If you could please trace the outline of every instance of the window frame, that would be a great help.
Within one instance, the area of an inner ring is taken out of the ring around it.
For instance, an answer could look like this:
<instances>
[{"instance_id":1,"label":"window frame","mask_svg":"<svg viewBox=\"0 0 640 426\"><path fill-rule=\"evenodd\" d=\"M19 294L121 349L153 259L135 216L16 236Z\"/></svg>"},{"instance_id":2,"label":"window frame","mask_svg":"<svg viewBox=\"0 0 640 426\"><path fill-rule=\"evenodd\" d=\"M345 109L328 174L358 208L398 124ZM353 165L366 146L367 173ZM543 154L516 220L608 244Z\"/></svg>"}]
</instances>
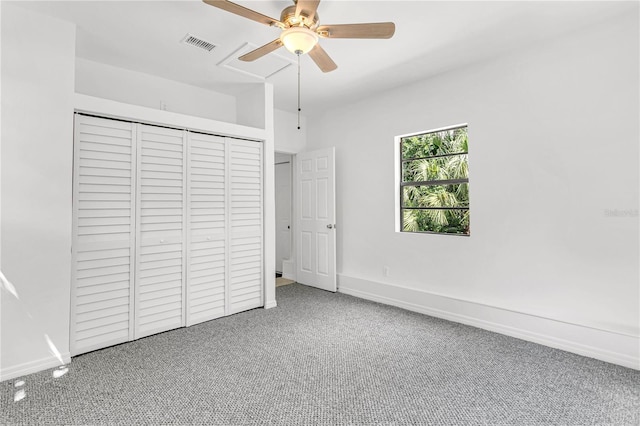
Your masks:
<instances>
[{"instance_id":1,"label":"window frame","mask_svg":"<svg viewBox=\"0 0 640 426\"><path fill-rule=\"evenodd\" d=\"M396 136L394 146L395 156L395 190L396 194L395 223L395 231L404 234L424 234L458 236L469 237L471 232L465 234L459 233L452 233L429 231L407 231L403 229L404 215L404 210L463 210L470 211L470 205L463 207L419 207L407 208L403 207L403 188L410 186L430 186L460 184L469 184L469 178L439 180L403 182L403 164L407 162L416 160L448 157L452 157L458 155L467 155L467 168L469 151L456 153L406 159L402 159L402 139L464 128L468 128L468 122L454 125Z\"/></svg>"}]
</instances>

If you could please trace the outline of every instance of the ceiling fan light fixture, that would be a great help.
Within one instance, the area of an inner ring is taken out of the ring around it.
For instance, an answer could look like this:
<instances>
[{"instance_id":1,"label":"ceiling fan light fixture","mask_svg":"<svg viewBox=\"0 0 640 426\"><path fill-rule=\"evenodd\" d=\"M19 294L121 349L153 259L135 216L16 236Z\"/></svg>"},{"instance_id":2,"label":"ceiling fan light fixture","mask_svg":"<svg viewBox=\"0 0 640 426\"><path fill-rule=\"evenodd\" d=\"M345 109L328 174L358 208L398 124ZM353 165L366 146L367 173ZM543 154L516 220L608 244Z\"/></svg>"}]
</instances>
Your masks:
<instances>
[{"instance_id":1,"label":"ceiling fan light fixture","mask_svg":"<svg viewBox=\"0 0 640 426\"><path fill-rule=\"evenodd\" d=\"M319 38L315 32L305 27L292 27L283 31L280 37L282 44L292 53L300 55L305 54L311 50L318 42Z\"/></svg>"}]
</instances>

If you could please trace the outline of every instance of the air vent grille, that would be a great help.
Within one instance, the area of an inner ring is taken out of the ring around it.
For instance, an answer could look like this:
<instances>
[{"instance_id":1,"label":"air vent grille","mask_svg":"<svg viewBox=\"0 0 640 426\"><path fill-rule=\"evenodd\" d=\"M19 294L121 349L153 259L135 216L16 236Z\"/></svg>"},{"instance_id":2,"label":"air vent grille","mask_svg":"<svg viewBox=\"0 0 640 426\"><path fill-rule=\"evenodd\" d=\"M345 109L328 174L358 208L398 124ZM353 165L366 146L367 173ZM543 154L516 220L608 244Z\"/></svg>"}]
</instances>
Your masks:
<instances>
[{"instance_id":1,"label":"air vent grille","mask_svg":"<svg viewBox=\"0 0 640 426\"><path fill-rule=\"evenodd\" d=\"M210 52L216 47L214 44L207 41L197 36L191 34L187 34L182 40L181 42Z\"/></svg>"}]
</instances>

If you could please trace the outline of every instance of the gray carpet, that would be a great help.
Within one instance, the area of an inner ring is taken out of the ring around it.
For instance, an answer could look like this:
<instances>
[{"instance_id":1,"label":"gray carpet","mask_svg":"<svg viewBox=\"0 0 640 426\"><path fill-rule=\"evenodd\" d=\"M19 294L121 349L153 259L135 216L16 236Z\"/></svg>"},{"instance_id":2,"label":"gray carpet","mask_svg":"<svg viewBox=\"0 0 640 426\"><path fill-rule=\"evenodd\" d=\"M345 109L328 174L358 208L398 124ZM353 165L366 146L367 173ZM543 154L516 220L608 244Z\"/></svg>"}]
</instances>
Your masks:
<instances>
[{"instance_id":1,"label":"gray carpet","mask_svg":"<svg viewBox=\"0 0 640 426\"><path fill-rule=\"evenodd\" d=\"M223 425L286 424L365 424L506 425L548 424L573 425L637 425L640 421L640 372L470 327L339 294L333 294L295 284L277 288L278 307L270 310L259 309L150 337L73 358L67 374L54 380L51 370L23 377L26 398L14 403L15 380L1 382L1 424L219 424Z\"/></svg>"}]
</instances>

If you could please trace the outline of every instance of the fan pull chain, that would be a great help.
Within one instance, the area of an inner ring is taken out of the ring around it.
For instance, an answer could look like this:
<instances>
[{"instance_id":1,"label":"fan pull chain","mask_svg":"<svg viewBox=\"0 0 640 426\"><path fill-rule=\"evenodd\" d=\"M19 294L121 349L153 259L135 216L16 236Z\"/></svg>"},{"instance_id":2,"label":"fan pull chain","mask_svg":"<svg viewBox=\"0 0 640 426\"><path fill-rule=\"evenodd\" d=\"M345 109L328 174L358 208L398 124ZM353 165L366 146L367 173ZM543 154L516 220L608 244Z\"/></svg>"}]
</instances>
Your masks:
<instances>
[{"instance_id":1,"label":"fan pull chain","mask_svg":"<svg viewBox=\"0 0 640 426\"><path fill-rule=\"evenodd\" d=\"M301 52L297 50L298 68L298 85L297 89L298 93L297 103L298 115L297 120L298 118L298 124L297 129L300 130L300 113L301 109L300 104L300 86L301 88L300 81L300 60Z\"/></svg>"}]
</instances>

